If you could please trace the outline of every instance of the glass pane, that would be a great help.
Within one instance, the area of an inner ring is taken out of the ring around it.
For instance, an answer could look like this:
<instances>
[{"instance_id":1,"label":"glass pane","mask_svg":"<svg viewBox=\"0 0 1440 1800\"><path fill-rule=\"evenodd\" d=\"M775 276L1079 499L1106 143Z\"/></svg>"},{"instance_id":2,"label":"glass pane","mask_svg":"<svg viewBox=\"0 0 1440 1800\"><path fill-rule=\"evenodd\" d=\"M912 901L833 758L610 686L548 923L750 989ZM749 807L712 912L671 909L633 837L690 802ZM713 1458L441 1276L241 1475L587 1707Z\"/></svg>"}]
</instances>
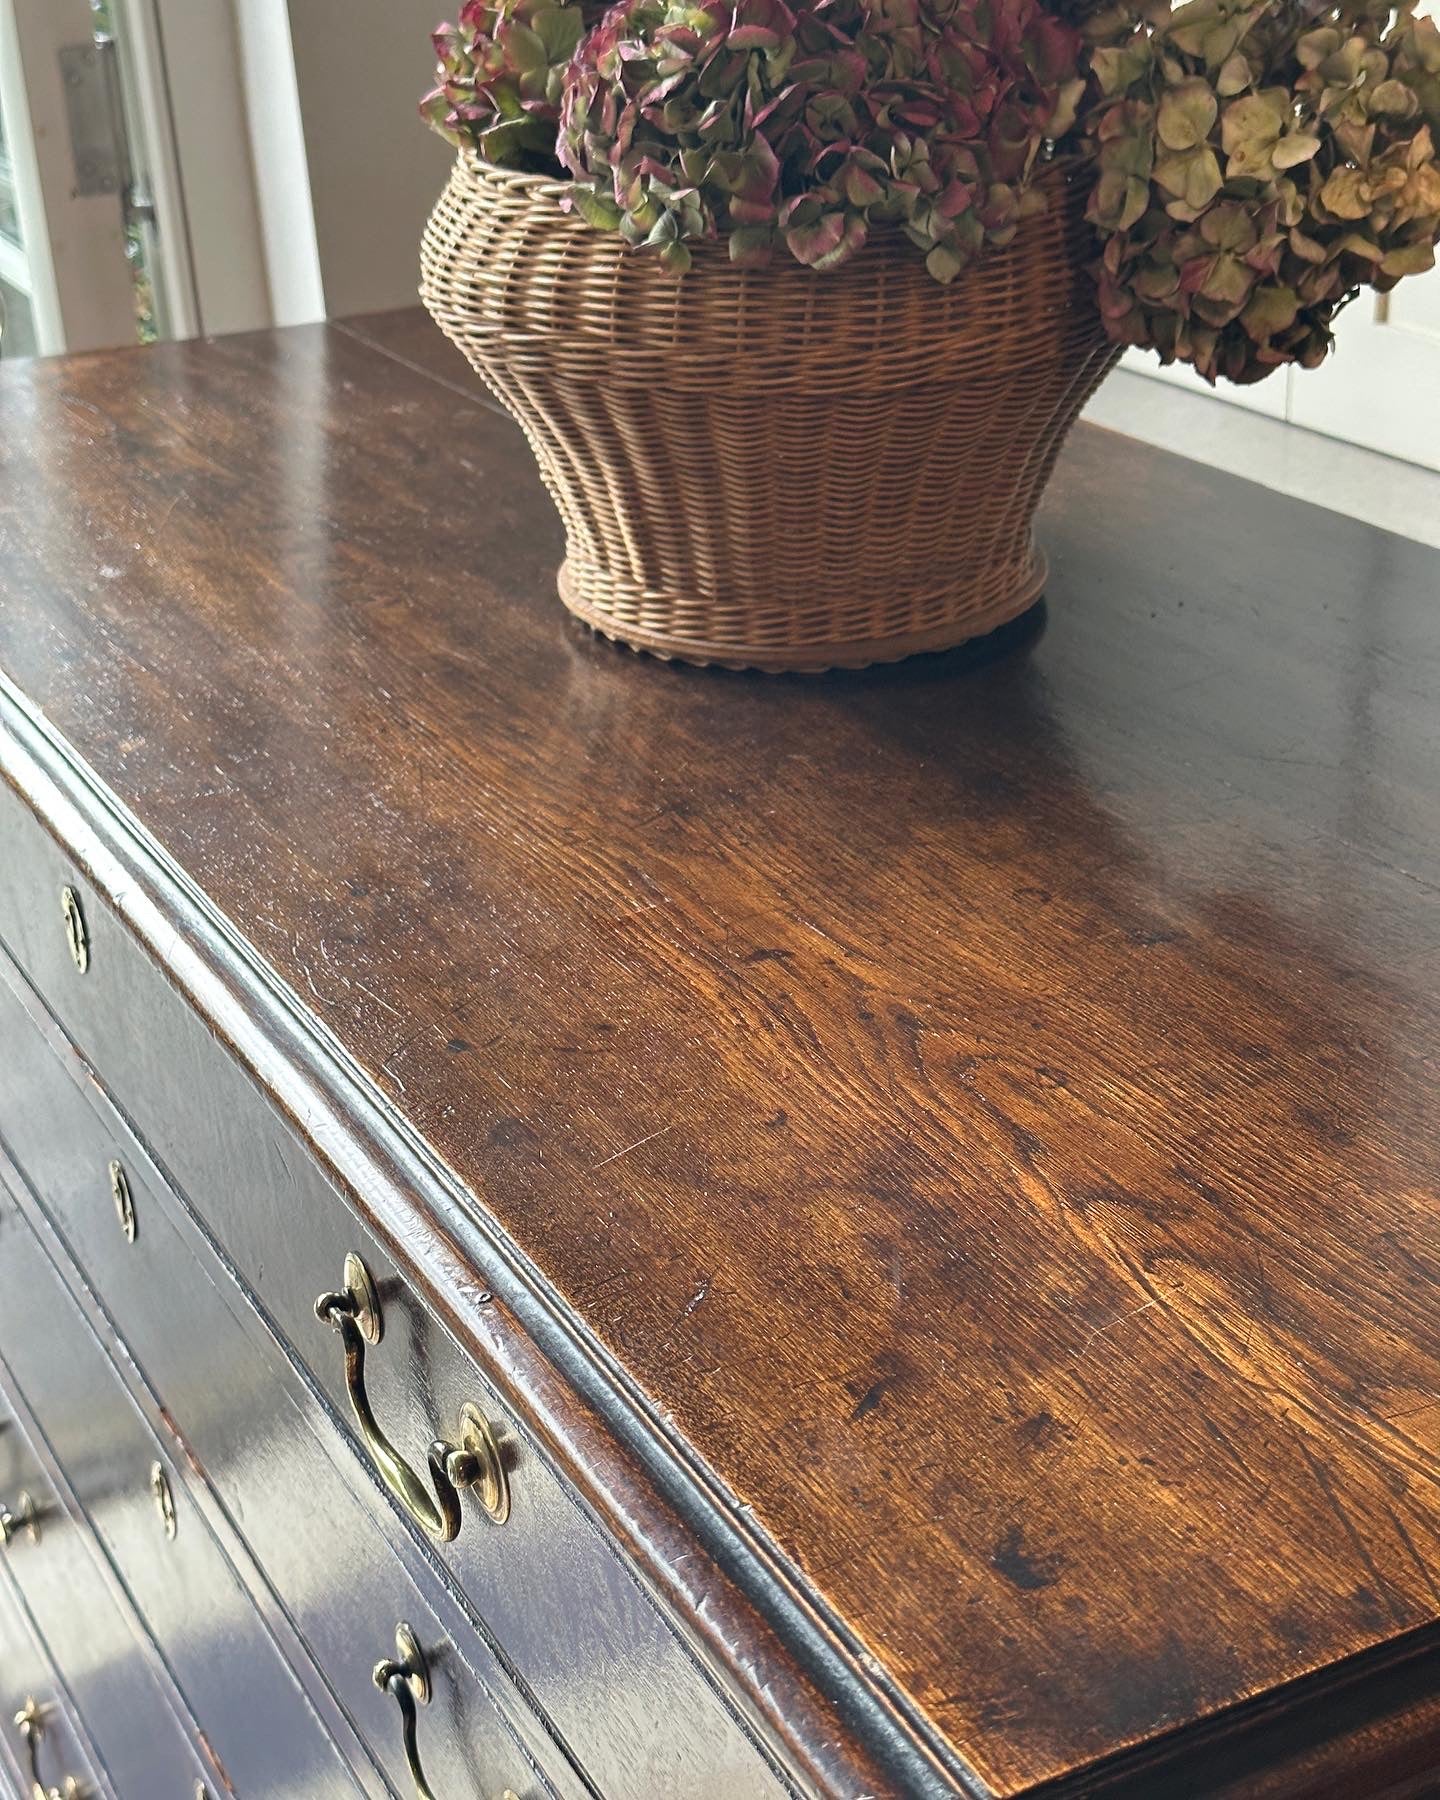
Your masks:
<instances>
[{"instance_id":1,"label":"glass pane","mask_svg":"<svg viewBox=\"0 0 1440 1800\"><path fill-rule=\"evenodd\" d=\"M0 356L7 359L36 355L37 349L32 309L27 295L0 278Z\"/></svg>"},{"instance_id":2,"label":"glass pane","mask_svg":"<svg viewBox=\"0 0 1440 1800\"><path fill-rule=\"evenodd\" d=\"M0 113L0 236L18 249L21 241L16 194L5 131L3 113Z\"/></svg>"},{"instance_id":3,"label":"glass pane","mask_svg":"<svg viewBox=\"0 0 1440 1800\"><path fill-rule=\"evenodd\" d=\"M33 310L30 298L30 270L24 250L15 178L10 158L3 113L0 109L0 357L33 356L37 349Z\"/></svg>"}]
</instances>

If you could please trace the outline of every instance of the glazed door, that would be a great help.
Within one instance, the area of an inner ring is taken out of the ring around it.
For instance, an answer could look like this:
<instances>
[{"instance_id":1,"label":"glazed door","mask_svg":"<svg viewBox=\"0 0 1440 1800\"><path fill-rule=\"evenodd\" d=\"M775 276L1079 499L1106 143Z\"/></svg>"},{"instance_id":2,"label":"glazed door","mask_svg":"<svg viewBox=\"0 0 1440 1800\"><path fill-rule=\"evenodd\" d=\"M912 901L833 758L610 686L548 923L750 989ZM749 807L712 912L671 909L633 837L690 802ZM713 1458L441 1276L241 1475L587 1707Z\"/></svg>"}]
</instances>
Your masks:
<instances>
[{"instance_id":1,"label":"glazed door","mask_svg":"<svg viewBox=\"0 0 1440 1800\"><path fill-rule=\"evenodd\" d=\"M184 332L190 311L183 253L168 254L162 220L169 194L156 195L166 120L161 59L150 0L0 0L0 353L9 356L106 347Z\"/></svg>"}]
</instances>

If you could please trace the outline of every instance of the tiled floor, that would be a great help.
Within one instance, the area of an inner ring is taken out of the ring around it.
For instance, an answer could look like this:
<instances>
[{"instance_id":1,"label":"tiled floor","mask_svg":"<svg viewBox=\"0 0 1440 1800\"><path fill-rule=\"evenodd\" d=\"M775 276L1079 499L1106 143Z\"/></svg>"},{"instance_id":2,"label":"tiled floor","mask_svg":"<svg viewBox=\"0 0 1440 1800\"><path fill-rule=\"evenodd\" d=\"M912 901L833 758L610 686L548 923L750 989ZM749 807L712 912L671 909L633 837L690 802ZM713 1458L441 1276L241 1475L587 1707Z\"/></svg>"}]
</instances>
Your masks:
<instances>
[{"instance_id":1,"label":"tiled floor","mask_svg":"<svg viewBox=\"0 0 1440 1800\"><path fill-rule=\"evenodd\" d=\"M1124 370L1111 375L1087 408L1086 419L1129 435L1440 548L1440 475Z\"/></svg>"}]
</instances>

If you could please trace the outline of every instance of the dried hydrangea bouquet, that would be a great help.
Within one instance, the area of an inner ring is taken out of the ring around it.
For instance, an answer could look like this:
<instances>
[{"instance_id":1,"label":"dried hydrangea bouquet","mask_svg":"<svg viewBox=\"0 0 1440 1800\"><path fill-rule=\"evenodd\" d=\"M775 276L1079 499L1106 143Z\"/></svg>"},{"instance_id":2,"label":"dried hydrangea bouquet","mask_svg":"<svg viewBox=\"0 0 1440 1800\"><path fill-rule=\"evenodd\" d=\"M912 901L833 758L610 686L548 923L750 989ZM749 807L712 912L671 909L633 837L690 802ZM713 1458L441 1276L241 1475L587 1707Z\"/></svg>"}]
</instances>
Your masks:
<instances>
[{"instance_id":1,"label":"dried hydrangea bouquet","mask_svg":"<svg viewBox=\"0 0 1440 1800\"><path fill-rule=\"evenodd\" d=\"M612 8L541 0L472 0L436 35L440 80L422 110L461 153L423 241L425 302L526 432L568 533L559 591L573 612L612 637L682 660L781 670L854 666L954 644L992 629L1031 605L1046 579L1031 520L1060 445L1086 399L1126 343L1240 383L1329 353L1335 314L1359 293L1431 267L1440 230L1440 29L1390 0L1125 0L1102 9L1075 0L741 0L712 10L668 0L622 0Z\"/></svg>"}]
</instances>

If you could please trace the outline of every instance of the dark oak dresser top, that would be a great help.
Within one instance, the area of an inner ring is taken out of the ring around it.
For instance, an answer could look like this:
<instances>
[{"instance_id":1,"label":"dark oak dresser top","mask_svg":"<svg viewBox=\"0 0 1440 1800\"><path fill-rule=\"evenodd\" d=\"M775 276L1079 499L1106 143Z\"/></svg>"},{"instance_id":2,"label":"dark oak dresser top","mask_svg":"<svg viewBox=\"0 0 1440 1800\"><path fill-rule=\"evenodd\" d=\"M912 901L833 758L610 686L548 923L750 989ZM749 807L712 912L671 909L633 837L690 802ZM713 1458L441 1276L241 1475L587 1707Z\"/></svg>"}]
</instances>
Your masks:
<instances>
[{"instance_id":1,"label":"dark oak dresser top","mask_svg":"<svg viewBox=\"0 0 1440 1800\"><path fill-rule=\"evenodd\" d=\"M522 442L417 313L0 370L0 669L246 942L189 945L234 995L216 1019L329 1155L359 1126L298 1100L302 1057L244 1022L265 964L292 990L316 1068L353 1058L384 1097L371 1128L406 1132L451 1212L405 1181L416 1278L570 1455L604 1524L736 1678L816 1791L1297 1795L1433 1792L1440 1751L1440 559L1433 551L1088 427L1076 433L1042 519L1053 570L1048 620L989 661L966 653L820 681L664 669L582 635L552 596L560 533Z\"/></svg>"}]
</instances>

